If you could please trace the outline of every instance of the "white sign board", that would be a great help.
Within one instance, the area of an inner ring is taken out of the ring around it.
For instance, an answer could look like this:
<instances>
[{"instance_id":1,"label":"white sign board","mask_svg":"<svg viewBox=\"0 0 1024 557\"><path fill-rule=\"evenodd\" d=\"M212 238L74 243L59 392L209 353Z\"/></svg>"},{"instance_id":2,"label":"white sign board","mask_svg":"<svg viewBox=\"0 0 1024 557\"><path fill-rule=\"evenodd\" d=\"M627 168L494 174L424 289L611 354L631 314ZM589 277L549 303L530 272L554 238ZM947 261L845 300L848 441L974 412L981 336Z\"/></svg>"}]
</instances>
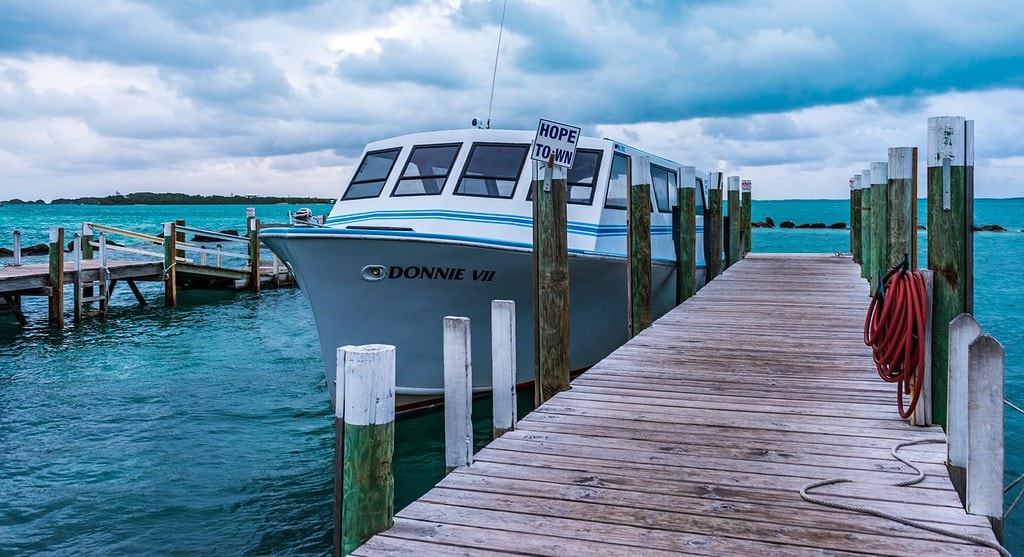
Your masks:
<instances>
[{"instance_id":1,"label":"white sign board","mask_svg":"<svg viewBox=\"0 0 1024 557\"><path fill-rule=\"evenodd\" d=\"M752 188L752 181L750 180L742 180L741 183L741 191L744 192L751 192Z\"/></svg>"},{"instance_id":2,"label":"white sign board","mask_svg":"<svg viewBox=\"0 0 1024 557\"><path fill-rule=\"evenodd\" d=\"M547 120L541 119L536 133L531 159L547 163L553 154L554 160L554 165L568 168L572 166L580 133L580 128Z\"/></svg>"}]
</instances>

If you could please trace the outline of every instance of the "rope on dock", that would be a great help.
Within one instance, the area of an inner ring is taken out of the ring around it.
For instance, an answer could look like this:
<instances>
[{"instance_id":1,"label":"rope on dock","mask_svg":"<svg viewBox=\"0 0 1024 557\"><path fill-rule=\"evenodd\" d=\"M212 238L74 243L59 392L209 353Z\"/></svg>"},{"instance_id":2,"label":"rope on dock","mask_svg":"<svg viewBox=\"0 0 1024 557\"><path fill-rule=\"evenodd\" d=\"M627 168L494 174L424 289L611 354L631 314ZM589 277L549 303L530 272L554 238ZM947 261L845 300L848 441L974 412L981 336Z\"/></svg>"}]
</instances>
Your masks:
<instances>
[{"instance_id":1,"label":"rope on dock","mask_svg":"<svg viewBox=\"0 0 1024 557\"><path fill-rule=\"evenodd\" d=\"M808 491L829 485L855 482L847 478L832 478L805 485L800 491L800 495L805 501L829 507L856 512L890 520L912 527L929 531L938 534L959 539L967 542L997 550L1003 557L1012 557L1009 551L998 543L910 519L883 511L857 505L848 504L808 494ZM943 439L926 439L899 443L890 451L893 457L911 468L916 472L916 477L892 484L895 487L904 487L916 484L923 480L927 476L920 468L898 455L899 448L920 444L945 443Z\"/></svg>"}]
</instances>

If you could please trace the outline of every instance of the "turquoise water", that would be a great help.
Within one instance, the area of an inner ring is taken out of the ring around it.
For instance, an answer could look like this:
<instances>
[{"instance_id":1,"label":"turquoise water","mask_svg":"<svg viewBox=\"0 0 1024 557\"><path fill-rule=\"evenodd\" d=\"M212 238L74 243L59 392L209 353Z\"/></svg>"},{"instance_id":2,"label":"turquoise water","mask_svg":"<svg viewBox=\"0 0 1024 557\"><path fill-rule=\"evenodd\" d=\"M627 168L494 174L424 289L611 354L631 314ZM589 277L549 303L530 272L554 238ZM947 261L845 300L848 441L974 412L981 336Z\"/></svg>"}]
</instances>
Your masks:
<instances>
[{"instance_id":1,"label":"turquoise water","mask_svg":"<svg viewBox=\"0 0 1024 557\"><path fill-rule=\"evenodd\" d=\"M46 329L43 299L25 298L30 325L20 327L9 314L0 315L0 555L76 554L81 555L321 555L330 551L333 427L316 336L306 301L295 288L261 292L181 292L178 308L164 309L160 285L141 283L150 305L140 309L128 289L115 292L107 321L91 320L56 331ZM1024 403L1024 320L1020 317L1024 303L1013 273L1024 250L1024 233L980 233L975 236L977 317L984 328L1007 346L1007 399ZM216 230L244 228L245 206L9 206L0 208L0 246L10 247L12 229L23 230L23 245L47 242L49 225L76 227L85 220L157 234L160 222L184 218L190 226ZM443 476L442 417L437 414L399 422L396 433L396 505L402 507ZM847 252L849 231L757 229L752 240L757 251ZM832 201L755 201L752 218L828 223L848 220L848 204ZM1020 200L978 200L976 222L1024 229L1024 203ZM1024 472L1024 416L1007 413L1007 480ZM283 222L297 206L256 206L257 214L264 222ZM485 401L474 408L478 446L490 435ZM1011 550L1024 550L1020 535L1024 511L1017 511L1008 524ZM315 215L328 210L313 206Z\"/></svg>"}]
</instances>

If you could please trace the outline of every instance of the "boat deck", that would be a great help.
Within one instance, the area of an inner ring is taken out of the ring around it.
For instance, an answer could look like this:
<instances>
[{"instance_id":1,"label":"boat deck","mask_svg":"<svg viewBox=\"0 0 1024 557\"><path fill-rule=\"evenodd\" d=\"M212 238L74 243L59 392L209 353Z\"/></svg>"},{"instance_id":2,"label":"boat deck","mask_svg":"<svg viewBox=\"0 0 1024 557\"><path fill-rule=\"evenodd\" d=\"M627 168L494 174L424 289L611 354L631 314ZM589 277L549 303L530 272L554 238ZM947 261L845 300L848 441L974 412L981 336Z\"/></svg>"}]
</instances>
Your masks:
<instances>
[{"instance_id":1,"label":"boat deck","mask_svg":"<svg viewBox=\"0 0 1024 557\"><path fill-rule=\"evenodd\" d=\"M942 429L910 426L896 411L894 386L879 379L860 331L870 298L857 266L848 258L786 254L750 255L573 382L571 390L557 395L520 421L517 427L476 454L472 466L457 469L417 501L396 514L394 527L374 537L352 554L361 556L391 555L998 555L996 550L886 519L804 501L799 490L814 481L845 477L854 481L815 489L814 495L903 517L992 542L996 539L985 517L966 515L944 467L946 449ZM892 487L915 473L889 454L898 442L936 440L900 450L898 454L918 464L928 476L913 487Z\"/></svg>"}]
</instances>

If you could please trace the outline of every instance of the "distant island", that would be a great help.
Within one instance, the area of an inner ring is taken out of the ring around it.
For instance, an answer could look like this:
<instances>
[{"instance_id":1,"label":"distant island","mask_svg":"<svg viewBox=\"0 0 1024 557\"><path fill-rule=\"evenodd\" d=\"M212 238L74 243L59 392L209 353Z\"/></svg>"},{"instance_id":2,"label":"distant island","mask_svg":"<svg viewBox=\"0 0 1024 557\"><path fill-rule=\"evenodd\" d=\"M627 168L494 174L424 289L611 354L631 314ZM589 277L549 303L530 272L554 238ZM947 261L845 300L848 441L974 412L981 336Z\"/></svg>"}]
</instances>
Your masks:
<instances>
[{"instance_id":1,"label":"distant island","mask_svg":"<svg viewBox=\"0 0 1024 557\"><path fill-rule=\"evenodd\" d=\"M102 197L58 198L48 203L54 205L233 205L256 204L332 204L334 200L327 198L286 196L288 197L246 195L246 196L233 195L229 196L219 195L198 195L179 193L160 193L141 192L124 195L120 194ZM42 200L30 201L25 201L16 198L5 201L0 201L0 204L16 205L29 204L48 204Z\"/></svg>"}]
</instances>

